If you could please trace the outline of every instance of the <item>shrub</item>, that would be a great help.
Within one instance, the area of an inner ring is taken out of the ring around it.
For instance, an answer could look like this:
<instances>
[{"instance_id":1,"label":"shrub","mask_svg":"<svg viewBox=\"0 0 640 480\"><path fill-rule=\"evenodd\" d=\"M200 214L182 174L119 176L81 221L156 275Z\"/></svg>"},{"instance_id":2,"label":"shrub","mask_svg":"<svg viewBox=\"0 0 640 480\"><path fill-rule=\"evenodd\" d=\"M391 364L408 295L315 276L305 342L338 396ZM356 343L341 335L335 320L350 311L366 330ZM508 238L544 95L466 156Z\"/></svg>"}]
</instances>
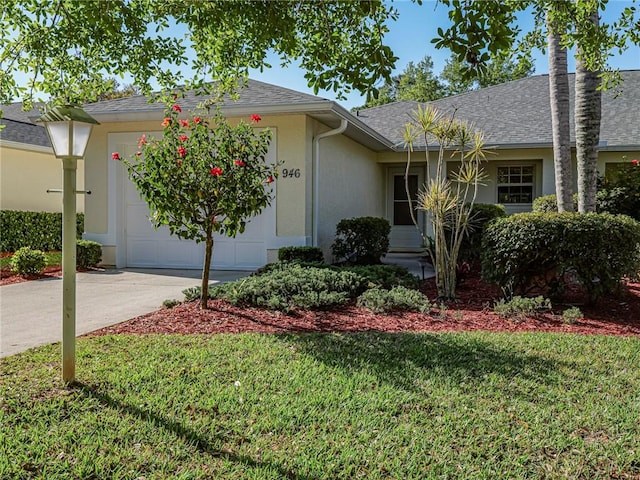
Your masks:
<instances>
[{"instance_id":1,"label":"shrub","mask_svg":"<svg viewBox=\"0 0 640 480\"><path fill-rule=\"evenodd\" d=\"M585 317L582 312L579 308L574 306L563 311L562 314L562 321L567 324L572 324L581 319Z\"/></svg>"},{"instance_id":2,"label":"shrub","mask_svg":"<svg viewBox=\"0 0 640 480\"><path fill-rule=\"evenodd\" d=\"M364 278L367 284L379 287L385 289L390 289L396 286L401 286L409 288L417 288L419 281L417 277L412 274L404 267L396 265L359 265L357 266L341 266L343 267L332 266L331 268L338 271L350 271Z\"/></svg>"},{"instance_id":3,"label":"shrub","mask_svg":"<svg viewBox=\"0 0 640 480\"><path fill-rule=\"evenodd\" d=\"M341 304L355 297L364 290L366 282L363 278L351 272L345 271L336 271L326 268L303 267L296 264L289 264L278 270L274 270L258 276L249 277L218 286L214 286L209 289L209 298L221 298L235 305L265 307L285 311L295 308L319 309ZM197 286L183 291L186 301L191 301L200 297L200 291Z\"/></svg>"},{"instance_id":4,"label":"shrub","mask_svg":"<svg viewBox=\"0 0 640 480\"><path fill-rule=\"evenodd\" d=\"M461 244L460 249L459 260L465 262L477 262L481 259L482 243L482 235L485 228L492 220L499 218L506 217L506 212L504 206L495 204L485 204L480 203L474 204L470 212L470 220L469 227Z\"/></svg>"},{"instance_id":5,"label":"shrub","mask_svg":"<svg viewBox=\"0 0 640 480\"><path fill-rule=\"evenodd\" d=\"M532 207L533 212L546 212L553 213L558 211L557 202L557 198L555 194L538 197L534 199ZM574 211L578 211L578 198L577 194L573 194L573 207Z\"/></svg>"},{"instance_id":6,"label":"shrub","mask_svg":"<svg viewBox=\"0 0 640 480\"><path fill-rule=\"evenodd\" d=\"M637 160L628 162L626 156L623 156L623 163L618 165L614 165L615 168L604 178L599 179L597 198L597 210L600 212L607 212L613 214L624 214L640 221L640 165Z\"/></svg>"},{"instance_id":7,"label":"shrub","mask_svg":"<svg viewBox=\"0 0 640 480\"><path fill-rule=\"evenodd\" d=\"M46 254L40 250L34 249L27 247L23 247L18 249L11 258L10 265L12 271L20 275L37 275L43 272L46 265Z\"/></svg>"},{"instance_id":8,"label":"shrub","mask_svg":"<svg viewBox=\"0 0 640 480\"><path fill-rule=\"evenodd\" d=\"M2 234L0 238L0 252L15 252L20 248L26 246L44 251L61 250L62 246L62 213L3 210L0 213L0 230ZM77 239L81 237L84 230L84 214L78 213L76 221L76 231Z\"/></svg>"},{"instance_id":9,"label":"shrub","mask_svg":"<svg viewBox=\"0 0 640 480\"><path fill-rule=\"evenodd\" d=\"M76 248L76 266L86 268L95 266L101 261L102 255L102 248L100 244L94 241L82 240L78 240Z\"/></svg>"},{"instance_id":10,"label":"shrub","mask_svg":"<svg viewBox=\"0 0 640 480\"><path fill-rule=\"evenodd\" d=\"M291 246L278 249L278 260L282 262L294 262L313 263L317 262L320 263L324 262L324 258L322 250L318 247L304 246Z\"/></svg>"},{"instance_id":11,"label":"shrub","mask_svg":"<svg viewBox=\"0 0 640 480\"><path fill-rule=\"evenodd\" d=\"M165 299L162 304L165 308L169 309L173 308L177 306L181 303L180 300L174 299Z\"/></svg>"},{"instance_id":12,"label":"shrub","mask_svg":"<svg viewBox=\"0 0 640 480\"><path fill-rule=\"evenodd\" d=\"M626 276L635 278L640 270L640 224L629 217L606 214L548 213L524 213L497 220L486 229L483 239L482 272L485 279L498 284L509 294L516 292L526 292L538 287L544 293L558 294L562 292L566 274L571 273L581 284L591 299L614 292Z\"/></svg>"},{"instance_id":13,"label":"shrub","mask_svg":"<svg viewBox=\"0 0 640 480\"><path fill-rule=\"evenodd\" d=\"M493 309L495 313L504 318L515 318L521 320L523 320L530 316L534 316L540 312L545 310L549 311L552 307L550 300L540 296L533 298L517 296L508 301L502 299L495 304Z\"/></svg>"},{"instance_id":14,"label":"shrub","mask_svg":"<svg viewBox=\"0 0 640 480\"><path fill-rule=\"evenodd\" d=\"M419 291L400 286L396 286L389 290L378 288L373 288L366 291L358 298L357 305L370 310L374 313L387 313L395 310L404 311L414 311L424 313L429 312L432 306L427 297Z\"/></svg>"},{"instance_id":15,"label":"shrub","mask_svg":"<svg viewBox=\"0 0 640 480\"><path fill-rule=\"evenodd\" d=\"M336 238L332 246L332 252L337 260L359 265L380 264L380 257L387 253L389 246L389 236L391 229L389 222L385 218L369 217L361 217L341 220L336 227Z\"/></svg>"}]
</instances>

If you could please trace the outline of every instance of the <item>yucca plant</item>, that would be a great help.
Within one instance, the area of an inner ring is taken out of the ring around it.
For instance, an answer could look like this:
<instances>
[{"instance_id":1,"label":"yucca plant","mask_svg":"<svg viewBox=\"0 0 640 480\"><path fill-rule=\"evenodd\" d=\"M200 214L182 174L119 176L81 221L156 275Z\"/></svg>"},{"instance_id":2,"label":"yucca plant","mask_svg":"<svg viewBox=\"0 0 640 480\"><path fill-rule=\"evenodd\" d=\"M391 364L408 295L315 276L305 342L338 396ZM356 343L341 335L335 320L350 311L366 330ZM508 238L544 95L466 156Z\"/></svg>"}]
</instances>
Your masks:
<instances>
[{"instance_id":1,"label":"yucca plant","mask_svg":"<svg viewBox=\"0 0 640 480\"><path fill-rule=\"evenodd\" d=\"M435 258L431 258L435 269L438 295L441 299L454 299L456 292L456 271L459 251L465 234L472 224L473 219L471 213L478 193L478 189L486 177L481 165L486 158L483 133L476 130L470 124L440 114L434 109L428 106L423 108L419 106L412 116L411 122L407 124L403 133L405 145L407 149L407 172L409 171L414 142L420 136L424 137L427 168L427 178L418 195L417 208L426 211L432 224L435 243ZM445 154L452 152L450 158L459 158L460 167L447 178ZM429 146L430 141L438 145L438 153L435 174L432 173Z\"/></svg>"}]
</instances>

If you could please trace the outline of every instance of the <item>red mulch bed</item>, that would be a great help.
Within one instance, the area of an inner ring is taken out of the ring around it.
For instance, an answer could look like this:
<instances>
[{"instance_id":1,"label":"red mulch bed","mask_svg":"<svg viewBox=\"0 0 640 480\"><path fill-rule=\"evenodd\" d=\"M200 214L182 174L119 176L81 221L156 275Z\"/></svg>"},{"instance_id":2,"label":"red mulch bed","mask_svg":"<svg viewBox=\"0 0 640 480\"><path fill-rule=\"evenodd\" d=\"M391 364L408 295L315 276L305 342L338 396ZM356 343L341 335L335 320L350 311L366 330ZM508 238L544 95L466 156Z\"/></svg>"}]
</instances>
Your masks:
<instances>
[{"instance_id":1,"label":"red mulch bed","mask_svg":"<svg viewBox=\"0 0 640 480\"><path fill-rule=\"evenodd\" d=\"M351 303L346 306L327 311L298 311L288 314L256 308L240 308L219 300L209 300L209 310L200 310L197 302L181 304L173 308L165 308L95 332L90 335L121 334L202 334L256 332L267 333L290 332L341 332L374 331L386 332L421 331L445 332L456 331L533 332L560 332L565 333L640 336L640 284L631 283L619 298L606 298L593 305L578 305L586 317L570 325L564 323L559 313L569 306L561 305L554 311L523 320L504 319L492 312L493 302L500 297L500 290L482 282L477 275L470 275L458 288L458 301L447 303L446 308L436 309L429 315L405 312L387 315L376 315ZM436 290L433 280L427 280L421 288L429 298L436 298Z\"/></svg>"}]
</instances>

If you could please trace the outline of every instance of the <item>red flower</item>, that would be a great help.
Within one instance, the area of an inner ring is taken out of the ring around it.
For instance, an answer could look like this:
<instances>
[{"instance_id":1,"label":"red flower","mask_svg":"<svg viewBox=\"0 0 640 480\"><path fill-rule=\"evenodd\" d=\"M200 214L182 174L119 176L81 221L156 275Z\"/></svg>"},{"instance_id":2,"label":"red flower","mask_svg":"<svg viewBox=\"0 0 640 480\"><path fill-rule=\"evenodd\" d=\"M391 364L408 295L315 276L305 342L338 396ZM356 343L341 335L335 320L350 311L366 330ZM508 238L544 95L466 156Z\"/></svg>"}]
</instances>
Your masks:
<instances>
[{"instance_id":1,"label":"red flower","mask_svg":"<svg viewBox=\"0 0 640 480\"><path fill-rule=\"evenodd\" d=\"M182 166L182 160L178 159L176 163L178 167Z\"/></svg>"},{"instance_id":2,"label":"red flower","mask_svg":"<svg viewBox=\"0 0 640 480\"><path fill-rule=\"evenodd\" d=\"M182 120L181 118L180 122L181 126L186 128L189 127L189 122L186 120Z\"/></svg>"},{"instance_id":3,"label":"red flower","mask_svg":"<svg viewBox=\"0 0 640 480\"><path fill-rule=\"evenodd\" d=\"M171 118L165 117L162 123L163 128L164 127L168 127L172 122Z\"/></svg>"},{"instance_id":4,"label":"red flower","mask_svg":"<svg viewBox=\"0 0 640 480\"><path fill-rule=\"evenodd\" d=\"M172 106L172 110L173 110L177 112L182 112L182 111L181 107L177 104L175 104Z\"/></svg>"},{"instance_id":5,"label":"red flower","mask_svg":"<svg viewBox=\"0 0 640 480\"><path fill-rule=\"evenodd\" d=\"M188 139L188 137L187 136L183 134L184 135L180 135L179 140L183 142L187 141Z\"/></svg>"},{"instance_id":6,"label":"red flower","mask_svg":"<svg viewBox=\"0 0 640 480\"><path fill-rule=\"evenodd\" d=\"M140 138L138 142L138 147L141 148L142 148L142 146L147 144L148 142L145 134L143 134Z\"/></svg>"},{"instance_id":7,"label":"red flower","mask_svg":"<svg viewBox=\"0 0 640 480\"><path fill-rule=\"evenodd\" d=\"M634 159L631 161L632 165L637 166L640 164L640 161L638 159Z\"/></svg>"},{"instance_id":8,"label":"red flower","mask_svg":"<svg viewBox=\"0 0 640 480\"><path fill-rule=\"evenodd\" d=\"M267 184L270 184L274 182L275 180L273 176L271 175L270 174L266 181Z\"/></svg>"},{"instance_id":9,"label":"red flower","mask_svg":"<svg viewBox=\"0 0 640 480\"><path fill-rule=\"evenodd\" d=\"M261 121L261 116L257 114L252 114L251 117L251 122L252 122L256 123Z\"/></svg>"},{"instance_id":10,"label":"red flower","mask_svg":"<svg viewBox=\"0 0 640 480\"><path fill-rule=\"evenodd\" d=\"M185 147L181 146L179 147L178 148L178 153L181 158L184 158L186 155L187 151Z\"/></svg>"},{"instance_id":11,"label":"red flower","mask_svg":"<svg viewBox=\"0 0 640 480\"><path fill-rule=\"evenodd\" d=\"M135 154L137 157L138 155L138 157L142 155L142 152L141 151L137 151Z\"/></svg>"},{"instance_id":12,"label":"red flower","mask_svg":"<svg viewBox=\"0 0 640 480\"><path fill-rule=\"evenodd\" d=\"M237 166L243 167L246 166L246 162L243 161L239 159L235 159L237 160L234 160L234 164Z\"/></svg>"},{"instance_id":13,"label":"red flower","mask_svg":"<svg viewBox=\"0 0 640 480\"><path fill-rule=\"evenodd\" d=\"M202 122L202 118L199 116L195 116L193 120L194 124L200 124Z\"/></svg>"},{"instance_id":14,"label":"red flower","mask_svg":"<svg viewBox=\"0 0 640 480\"><path fill-rule=\"evenodd\" d=\"M118 152L113 152L112 155L112 160L116 160L117 161L121 160L121 158Z\"/></svg>"},{"instance_id":15,"label":"red flower","mask_svg":"<svg viewBox=\"0 0 640 480\"><path fill-rule=\"evenodd\" d=\"M210 174L215 177L221 176L223 173L222 169L221 168L216 166L210 169Z\"/></svg>"}]
</instances>

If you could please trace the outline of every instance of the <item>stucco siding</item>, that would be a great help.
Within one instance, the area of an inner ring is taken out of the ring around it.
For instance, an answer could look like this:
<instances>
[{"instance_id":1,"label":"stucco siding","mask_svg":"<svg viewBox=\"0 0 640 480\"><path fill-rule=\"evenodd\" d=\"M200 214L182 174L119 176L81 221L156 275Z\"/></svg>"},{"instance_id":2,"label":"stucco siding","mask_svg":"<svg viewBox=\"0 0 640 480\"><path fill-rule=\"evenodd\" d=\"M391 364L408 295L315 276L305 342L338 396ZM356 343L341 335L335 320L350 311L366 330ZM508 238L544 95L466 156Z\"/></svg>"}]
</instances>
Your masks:
<instances>
[{"instance_id":1,"label":"stucco siding","mask_svg":"<svg viewBox=\"0 0 640 480\"><path fill-rule=\"evenodd\" d=\"M62 193L47 193L47 189L62 189L62 162L51 153L1 146L0 151L0 209L7 210L62 212ZM84 190L84 161L80 160L77 163L77 190ZM83 212L85 205L85 196L78 194L77 199L77 212Z\"/></svg>"},{"instance_id":2,"label":"stucco siding","mask_svg":"<svg viewBox=\"0 0 640 480\"><path fill-rule=\"evenodd\" d=\"M329 258L330 247L333 242L337 223L344 218L367 216L385 217L385 179L383 167L376 162L376 154L364 147L341 135L320 139L319 169L320 181L319 201L318 244Z\"/></svg>"}]
</instances>

